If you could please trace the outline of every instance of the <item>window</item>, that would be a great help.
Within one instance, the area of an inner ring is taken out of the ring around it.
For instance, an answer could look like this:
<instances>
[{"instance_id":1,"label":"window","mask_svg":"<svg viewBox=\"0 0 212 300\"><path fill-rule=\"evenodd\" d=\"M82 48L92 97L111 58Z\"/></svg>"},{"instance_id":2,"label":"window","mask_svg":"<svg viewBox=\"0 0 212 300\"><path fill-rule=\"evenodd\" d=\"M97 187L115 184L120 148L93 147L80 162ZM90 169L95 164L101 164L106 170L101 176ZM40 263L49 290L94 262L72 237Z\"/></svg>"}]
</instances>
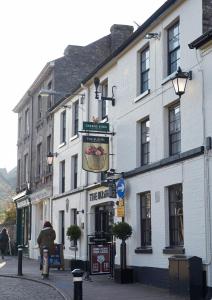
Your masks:
<instances>
[{"instance_id":1,"label":"window","mask_svg":"<svg viewBox=\"0 0 212 300\"><path fill-rule=\"evenodd\" d=\"M61 161L63 162L60 162L60 192L63 193L65 192L65 161Z\"/></svg>"},{"instance_id":2,"label":"window","mask_svg":"<svg viewBox=\"0 0 212 300\"><path fill-rule=\"evenodd\" d=\"M29 134L29 110L28 108L25 112L25 126L24 124L25 130L25 134Z\"/></svg>"},{"instance_id":3,"label":"window","mask_svg":"<svg viewBox=\"0 0 212 300\"><path fill-rule=\"evenodd\" d=\"M21 131L22 123L22 119L23 118L19 117L18 122L18 138L22 137L21 136Z\"/></svg>"},{"instance_id":4,"label":"window","mask_svg":"<svg viewBox=\"0 0 212 300\"><path fill-rule=\"evenodd\" d=\"M169 108L169 149L170 155L174 155L180 153L181 149L181 124L180 107L180 103L178 103L173 106Z\"/></svg>"},{"instance_id":5,"label":"window","mask_svg":"<svg viewBox=\"0 0 212 300\"><path fill-rule=\"evenodd\" d=\"M149 76L150 64L149 51L149 47L147 48L141 52L140 57L140 73L141 71L140 78L140 93L143 93L149 89Z\"/></svg>"},{"instance_id":6,"label":"window","mask_svg":"<svg viewBox=\"0 0 212 300\"><path fill-rule=\"evenodd\" d=\"M77 209L75 208L73 209L71 209L71 225L77 225ZM71 247L77 246L77 240L72 240L71 243Z\"/></svg>"},{"instance_id":7,"label":"window","mask_svg":"<svg viewBox=\"0 0 212 300\"><path fill-rule=\"evenodd\" d=\"M103 119L107 117L108 111L107 101L103 100L101 102L100 100L101 110L100 116L102 120ZM108 97L108 82L107 80L105 81L101 84L101 92L103 97Z\"/></svg>"},{"instance_id":8,"label":"window","mask_svg":"<svg viewBox=\"0 0 212 300\"><path fill-rule=\"evenodd\" d=\"M59 211L59 239L60 243L64 245L65 241L65 217L64 210L60 210L62 211Z\"/></svg>"},{"instance_id":9,"label":"window","mask_svg":"<svg viewBox=\"0 0 212 300\"><path fill-rule=\"evenodd\" d=\"M172 74L173 72L177 71L178 67L179 67L180 55L180 49L179 34L180 36L179 29L179 22L178 22L168 29L168 75Z\"/></svg>"},{"instance_id":10,"label":"window","mask_svg":"<svg viewBox=\"0 0 212 300\"><path fill-rule=\"evenodd\" d=\"M151 196L150 192L145 192L140 195L140 209L141 227L141 245L142 247L151 246Z\"/></svg>"},{"instance_id":11,"label":"window","mask_svg":"<svg viewBox=\"0 0 212 300\"><path fill-rule=\"evenodd\" d=\"M71 209L71 224L73 225L77 225L77 209L75 208L73 209Z\"/></svg>"},{"instance_id":12,"label":"window","mask_svg":"<svg viewBox=\"0 0 212 300\"><path fill-rule=\"evenodd\" d=\"M39 94L38 99L38 120L40 120L42 116L42 98Z\"/></svg>"},{"instance_id":13,"label":"window","mask_svg":"<svg viewBox=\"0 0 212 300\"><path fill-rule=\"evenodd\" d=\"M28 154L28 153L24 155L24 181L25 183L29 181L28 174L28 163L29 161L28 156L29 158Z\"/></svg>"},{"instance_id":14,"label":"window","mask_svg":"<svg viewBox=\"0 0 212 300\"><path fill-rule=\"evenodd\" d=\"M48 111L51 107L52 105L52 95L49 94L47 98L47 109ZM48 84L47 88L48 90L52 90L52 84L51 80Z\"/></svg>"},{"instance_id":15,"label":"window","mask_svg":"<svg viewBox=\"0 0 212 300\"><path fill-rule=\"evenodd\" d=\"M52 148L51 145L51 135L47 136L47 153L48 155L51 151L52 153L51 148Z\"/></svg>"},{"instance_id":16,"label":"window","mask_svg":"<svg viewBox=\"0 0 212 300\"><path fill-rule=\"evenodd\" d=\"M21 185L21 161L22 160L18 159L17 170L17 188L19 189Z\"/></svg>"},{"instance_id":17,"label":"window","mask_svg":"<svg viewBox=\"0 0 212 300\"><path fill-rule=\"evenodd\" d=\"M73 103L73 136L76 135L78 135L79 125L79 101L77 101Z\"/></svg>"},{"instance_id":18,"label":"window","mask_svg":"<svg viewBox=\"0 0 212 300\"><path fill-rule=\"evenodd\" d=\"M61 114L61 137L60 141L61 143L65 143L66 141L66 111L63 111Z\"/></svg>"},{"instance_id":19,"label":"window","mask_svg":"<svg viewBox=\"0 0 212 300\"><path fill-rule=\"evenodd\" d=\"M78 173L78 155L76 155L72 157L72 188L75 189L76 189L78 185L77 179L78 175L77 177Z\"/></svg>"},{"instance_id":20,"label":"window","mask_svg":"<svg viewBox=\"0 0 212 300\"><path fill-rule=\"evenodd\" d=\"M48 156L48 154L52 152L51 135L47 136L47 151L46 156ZM52 165L48 165L47 163L47 171L50 172L51 172L52 168Z\"/></svg>"},{"instance_id":21,"label":"window","mask_svg":"<svg viewBox=\"0 0 212 300\"><path fill-rule=\"evenodd\" d=\"M150 127L150 122L149 118L148 118L141 122L141 165L145 165L149 164L150 152L150 133L149 135Z\"/></svg>"},{"instance_id":22,"label":"window","mask_svg":"<svg viewBox=\"0 0 212 300\"><path fill-rule=\"evenodd\" d=\"M183 246L184 242L184 236L183 215L183 203L182 188L182 184L179 184L168 187L169 205L169 225L170 245L171 247L176 246Z\"/></svg>"},{"instance_id":23,"label":"window","mask_svg":"<svg viewBox=\"0 0 212 300\"><path fill-rule=\"evenodd\" d=\"M41 178L39 177L41 177L42 167L42 143L41 143L37 145L37 177Z\"/></svg>"}]
</instances>

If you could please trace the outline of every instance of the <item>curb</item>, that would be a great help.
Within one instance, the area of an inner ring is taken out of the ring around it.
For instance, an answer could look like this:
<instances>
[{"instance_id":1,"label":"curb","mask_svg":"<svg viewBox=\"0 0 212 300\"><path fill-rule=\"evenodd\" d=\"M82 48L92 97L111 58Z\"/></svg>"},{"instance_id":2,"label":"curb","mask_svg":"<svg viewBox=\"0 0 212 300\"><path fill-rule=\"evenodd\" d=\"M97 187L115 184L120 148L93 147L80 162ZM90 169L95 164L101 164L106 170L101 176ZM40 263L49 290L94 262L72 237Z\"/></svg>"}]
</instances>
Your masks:
<instances>
[{"instance_id":1,"label":"curb","mask_svg":"<svg viewBox=\"0 0 212 300\"><path fill-rule=\"evenodd\" d=\"M31 281L46 285L54 289L62 296L64 300L72 300L72 298L67 298L67 296L59 289L54 285L48 282L40 281L42 280L34 279L29 277L23 276L25 275L20 276L12 274L0 274L0 277L15 278L25 280Z\"/></svg>"}]
</instances>

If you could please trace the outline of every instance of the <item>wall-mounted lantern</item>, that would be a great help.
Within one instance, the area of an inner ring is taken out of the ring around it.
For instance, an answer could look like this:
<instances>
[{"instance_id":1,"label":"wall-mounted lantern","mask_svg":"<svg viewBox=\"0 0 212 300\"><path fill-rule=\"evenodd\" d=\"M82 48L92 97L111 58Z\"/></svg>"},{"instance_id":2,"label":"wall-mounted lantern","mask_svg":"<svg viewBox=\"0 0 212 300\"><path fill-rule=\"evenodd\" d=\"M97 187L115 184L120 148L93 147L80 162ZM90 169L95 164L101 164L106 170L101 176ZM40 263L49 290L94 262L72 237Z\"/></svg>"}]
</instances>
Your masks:
<instances>
[{"instance_id":1,"label":"wall-mounted lantern","mask_svg":"<svg viewBox=\"0 0 212 300\"><path fill-rule=\"evenodd\" d=\"M172 79L173 86L175 91L175 94L179 96L180 97L185 93L186 85L187 85L187 81L188 79L191 80L192 78L192 71L186 72L182 72L181 68L179 67L176 74L175 75Z\"/></svg>"},{"instance_id":2,"label":"wall-mounted lantern","mask_svg":"<svg viewBox=\"0 0 212 300\"><path fill-rule=\"evenodd\" d=\"M102 93L98 91L98 86L99 88L100 81L98 77L96 77L94 78L95 92L95 99L104 101L112 101L112 106L115 106L114 90L114 88L117 86L112 86L112 97L105 97L101 95L101 98L99 99L99 94L100 94Z\"/></svg>"},{"instance_id":3,"label":"wall-mounted lantern","mask_svg":"<svg viewBox=\"0 0 212 300\"><path fill-rule=\"evenodd\" d=\"M47 164L51 166L53 163L53 158L54 156L57 157L57 153L53 153L49 152L47 156Z\"/></svg>"}]
</instances>

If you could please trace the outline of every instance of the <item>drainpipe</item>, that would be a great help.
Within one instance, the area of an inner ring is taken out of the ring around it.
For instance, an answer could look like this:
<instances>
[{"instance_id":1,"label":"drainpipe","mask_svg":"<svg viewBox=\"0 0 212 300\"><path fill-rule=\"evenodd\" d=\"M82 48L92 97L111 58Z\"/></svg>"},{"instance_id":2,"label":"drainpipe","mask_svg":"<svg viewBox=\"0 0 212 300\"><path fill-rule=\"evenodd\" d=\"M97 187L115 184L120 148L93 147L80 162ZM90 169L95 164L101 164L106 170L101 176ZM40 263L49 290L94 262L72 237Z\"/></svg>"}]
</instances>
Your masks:
<instances>
[{"instance_id":1,"label":"drainpipe","mask_svg":"<svg viewBox=\"0 0 212 300\"><path fill-rule=\"evenodd\" d=\"M88 207L88 191L86 188L85 195L85 212L86 234L86 240L87 258L87 266L86 271L89 271L87 270L88 268L89 255L88 242L88 214L89 216ZM87 111L86 120L89 121L90 113L90 87L88 87L87 90ZM88 185L88 172L86 171L85 183L85 187L89 186Z\"/></svg>"},{"instance_id":2,"label":"drainpipe","mask_svg":"<svg viewBox=\"0 0 212 300\"><path fill-rule=\"evenodd\" d=\"M206 256L206 260L202 263L207 266L208 266L208 271L207 273L208 281L211 285L212 283L212 271L211 266L212 258L211 254L212 247L211 243L212 239L211 234L211 206L210 201L211 203L210 188L210 179L209 152L205 146L204 159L204 191L205 213L205 229L206 235L205 240ZM203 137L203 145L206 146L206 121L205 114L206 116L205 101L205 84L204 73L203 68L201 64L202 63L202 59L200 60L198 56L197 49L196 50L196 57L199 67L200 67L198 71L201 73L202 85L202 115Z\"/></svg>"}]
</instances>

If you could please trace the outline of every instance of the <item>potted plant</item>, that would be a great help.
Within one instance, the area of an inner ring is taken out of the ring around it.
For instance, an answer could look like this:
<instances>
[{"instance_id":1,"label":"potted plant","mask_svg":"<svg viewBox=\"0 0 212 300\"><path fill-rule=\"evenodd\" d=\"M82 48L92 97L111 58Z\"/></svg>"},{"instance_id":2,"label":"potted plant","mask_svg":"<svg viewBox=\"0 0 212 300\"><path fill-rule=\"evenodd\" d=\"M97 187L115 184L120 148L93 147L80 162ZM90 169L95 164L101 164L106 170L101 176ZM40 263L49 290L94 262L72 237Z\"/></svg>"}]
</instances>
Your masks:
<instances>
[{"instance_id":1,"label":"potted plant","mask_svg":"<svg viewBox=\"0 0 212 300\"><path fill-rule=\"evenodd\" d=\"M122 283L132 283L133 281L133 269L131 268L127 268L126 259L126 240L131 237L132 233L132 226L125 222L119 222L115 224L114 223L112 230L114 236L122 241L120 247L120 268L116 268L114 276L116 281Z\"/></svg>"},{"instance_id":2,"label":"potted plant","mask_svg":"<svg viewBox=\"0 0 212 300\"><path fill-rule=\"evenodd\" d=\"M68 227L67 230L66 234L71 242L73 241L75 254L75 259L73 260L71 260L71 270L76 269L74 268L78 268L79 262L76 258L77 244L77 240L80 238L81 234L81 230L79 226L77 225L72 225Z\"/></svg>"}]
</instances>

